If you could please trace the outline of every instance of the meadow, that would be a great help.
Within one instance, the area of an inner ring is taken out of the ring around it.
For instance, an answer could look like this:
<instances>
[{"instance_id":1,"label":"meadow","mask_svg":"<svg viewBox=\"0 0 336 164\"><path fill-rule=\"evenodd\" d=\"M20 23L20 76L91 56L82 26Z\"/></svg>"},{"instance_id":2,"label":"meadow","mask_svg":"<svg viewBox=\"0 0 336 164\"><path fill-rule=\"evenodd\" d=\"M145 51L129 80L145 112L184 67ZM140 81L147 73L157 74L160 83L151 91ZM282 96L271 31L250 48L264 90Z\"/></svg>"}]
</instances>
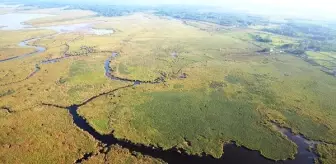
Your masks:
<instances>
[{"instance_id":1,"label":"meadow","mask_svg":"<svg viewBox=\"0 0 336 164\"><path fill-rule=\"evenodd\" d=\"M0 60L35 50L18 47L19 42L31 38L47 36L28 44L45 47L47 51L24 58L0 63L0 131L0 163L72 163L87 153L97 154L82 163L163 163L163 161L128 150L113 144L107 153L99 153L103 146L86 132L76 127L66 110L42 105L46 103L64 107L82 103L94 96L132 83L110 79L105 76L104 62L110 58L113 52L119 53L109 64L113 74L118 77L143 81L150 81L164 75L164 82L157 84L141 84L98 97L80 106L78 111L95 130L102 134L111 134L120 139L164 149L178 148L188 154L201 156L205 154L218 158L224 153L223 144L234 142L239 146L258 151L267 159L278 160L294 159L298 146L272 127L272 121L289 128L295 133L301 134L312 140L320 141L316 149L322 163L331 163L335 162L336 126L336 81L334 77L321 71L320 66L335 68L335 52L307 52L308 58L316 61L320 65L314 66L299 57L281 50L282 45L299 43L298 38L271 33L257 28L227 26L198 21L185 21L164 16L157 16L150 13L137 13L114 17L99 17L90 11L54 8L50 9L19 10L24 13L32 13L55 14L52 18L39 18L25 22L37 27L82 23L92 23L95 29L113 29L114 33L110 35L94 35L79 31L55 34L55 31L42 29L9 31L0 30ZM273 40L271 42L260 42L260 38ZM40 69L32 76L28 76L38 67ZM267 48L275 51L260 52ZM92 52L84 48L89 46Z\"/></svg>"},{"instance_id":2,"label":"meadow","mask_svg":"<svg viewBox=\"0 0 336 164\"><path fill-rule=\"evenodd\" d=\"M180 44L183 50L173 43L167 43L166 39L164 46L159 47L155 44L161 44L159 37L153 37L157 41L150 44L153 48L149 50L141 47L137 38L144 40L149 37L134 36L127 46L140 48L129 49L125 46L122 50L122 54L110 65L117 69L116 74L126 77L141 79L150 79L161 71L169 75L164 85L139 87L119 93L117 99L114 97L97 100L80 109L85 117L89 118L89 122L102 133L108 133L113 130L115 135L120 138L126 138L138 143L153 144L166 149L176 146L180 147L192 154L200 154L204 152L219 157L222 152L222 144L232 140L253 150L260 150L264 156L273 159L284 159L293 157L296 148L269 127L269 121L276 121L287 127L292 128L295 132L304 134L308 138L335 143L333 136L335 127L333 105L335 89L335 82L333 77L324 74L304 61L288 54L260 55L252 53L261 48L247 43L255 41L250 37L245 37L243 41L236 36L247 36L252 30L245 30L219 33L210 35L200 30L196 38L193 32L191 28L188 33L184 32L183 38L178 38ZM180 69L188 75L188 79L181 79L173 73ZM286 146L276 152L272 146L274 141ZM265 143L264 148L254 144L260 140L271 140ZM232 106L232 110L237 108L242 110L242 117L234 111L227 111ZM135 53L146 50L150 52L158 52L158 48L161 53L152 53L147 58L146 53ZM285 36L283 41L278 41L276 46L290 42ZM254 138L247 138L245 132L250 129L250 133ZM244 124L235 125L233 120L243 120L236 122ZM172 40L179 36L170 34ZM235 48L237 44L246 48ZM250 100L250 104L242 103L246 100ZM211 108L207 106L211 104L218 104ZM210 102L201 103L209 98ZM226 112L233 114L225 117ZM112 105L105 105L108 100ZM316 77L323 80L315 81ZM206 44L200 40L207 40ZM212 93L218 96L211 97ZM172 53L178 54L176 58ZM210 101L214 101L219 97L216 103ZM155 36L160 36L160 31ZM137 54L135 57L130 54ZM250 123L247 118L251 118ZM195 131L200 133L195 135ZM259 138L257 134L262 134Z\"/></svg>"}]
</instances>

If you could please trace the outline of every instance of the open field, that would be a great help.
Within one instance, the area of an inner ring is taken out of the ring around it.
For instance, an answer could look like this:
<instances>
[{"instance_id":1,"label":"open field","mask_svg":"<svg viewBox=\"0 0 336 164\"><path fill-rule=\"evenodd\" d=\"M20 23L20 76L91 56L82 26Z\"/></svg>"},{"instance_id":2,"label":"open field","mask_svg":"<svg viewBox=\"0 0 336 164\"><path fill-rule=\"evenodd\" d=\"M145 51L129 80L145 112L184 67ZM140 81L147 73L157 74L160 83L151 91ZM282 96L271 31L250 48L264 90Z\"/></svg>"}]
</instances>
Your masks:
<instances>
[{"instance_id":1,"label":"open field","mask_svg":"<svg viewBox=\"0 0 336 164\"><path fill-rule=\"evenodd\" d=\"M26 44L47 48L46 50L26 57L0 62L0 141L0 163L72 163L82 158L85 154L91 153L90 159L83 158L83 163L163 163L164 161L113 144L108 146L102 144L86 130L82 130L74 124L75 116L69 111L74 107L78 108L78 113L94 130L103 135L112 135L116 138L136 144L168 150L174 148L189 155L221 157L225 150L223 144L234 142L239 146L260 152L263 157L273 160L282 160L293 159L298 152L296 144L271 126L274 122L318 143L316 150L322 163L331 163L335 162L336 128L336 79L295 55L279 50L281 46L300 43L297 38L263 31L259 28L239 27L218 25L208 22L186 21L158 16L148 13L138 13L114 17L98 17L94 12L75 9L63 10L58 8L19 11L27 14L32 13L53 14L54 16L26 21L34 27L40 27L86 23L97 29L113 29L114 33L105 35L95 35L83 30L74 30L70 32L58 32L50 29L20 30L0 30L0 60L31 52L36 49L19 46L19 42L33 38L40 38ZM308 58L329 69L335 69L335 52L306 51ZM108 60L109 71L115 76L130 81L111 79L106 76L107 71L103 64ZM136 81L152 81L159 77L164 78L161 83L136 84ZM125 88L121 88L130 85L133 79L136 85ZM275 51L262 52L269 48ZM111 58L114 53L118 55Z\"/></svg>"}]
</instances>

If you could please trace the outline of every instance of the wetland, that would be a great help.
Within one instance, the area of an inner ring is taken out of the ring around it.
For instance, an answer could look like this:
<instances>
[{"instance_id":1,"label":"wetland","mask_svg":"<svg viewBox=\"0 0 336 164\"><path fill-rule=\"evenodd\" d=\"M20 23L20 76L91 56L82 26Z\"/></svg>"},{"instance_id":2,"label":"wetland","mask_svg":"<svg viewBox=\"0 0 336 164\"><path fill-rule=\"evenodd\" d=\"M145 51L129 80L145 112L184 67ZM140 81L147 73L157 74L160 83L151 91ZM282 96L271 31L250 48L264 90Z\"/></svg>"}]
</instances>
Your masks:
<instances>
[{"instance_id":1,"label":"wetland","mask_svg":"<svg viewBox=\"0 0 336 164\"><path fill-rule=\"evenodd\" d=\"M65 8L59 6L41 7L47 4L42 2L37 8L35 4L1 6L5 13L0 13L0 27L0 104L0 163L182 163L283 163L287 164L334 163L336 159L336 121L336 80L334 74L336 67L334 44L336 39L336 32L331 26L321 26L294 21L281 24L256 16L244 17L232 14L197 12L181 8L141 7L137 8L69 5Z\"/></svg>"}]
</instances>

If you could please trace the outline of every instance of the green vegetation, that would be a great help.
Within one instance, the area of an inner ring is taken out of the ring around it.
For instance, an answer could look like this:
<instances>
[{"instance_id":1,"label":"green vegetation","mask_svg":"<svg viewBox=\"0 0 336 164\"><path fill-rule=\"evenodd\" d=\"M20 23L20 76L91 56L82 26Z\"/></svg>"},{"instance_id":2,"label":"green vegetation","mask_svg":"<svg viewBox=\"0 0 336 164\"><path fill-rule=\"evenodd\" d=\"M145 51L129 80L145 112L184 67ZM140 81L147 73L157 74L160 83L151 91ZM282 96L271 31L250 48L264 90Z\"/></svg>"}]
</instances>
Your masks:
<instances>
[{"instance_id":1,"label":"green vegetation","mask_svg":"<svg viewBox=\"0 0 336 164\"><path fill-rule=\"evenodd\" d=\"M264 29L264 31L292 37L303 37L308 38L314 40L318 40L322 41L331 40L335 39L336 34L334 30L330 28L323 26L319 25L321 24L306 23L298 21L290 21L286 24L280 25L279 27L275 28L268 28Z\"/></svg>"},{"instance_id":2,"label":"green vegetation","mask_svg":"<svg viewBox=\"0 0 336 164\"><path fill-rule=\"evenodd\" d=\"M13 113L3 117L0 114L0 126L1 130L0 137L0 159L1 163L36 163L38 160L38 163L71 163L82 156L85 152L94 152L97 148L97 144L92 137L86 135L74 126L71 119L66 110L59 110L55 108L43 107L37 107L31 110Z\"/></svg>"},{"instance_id":3,"label":"green vegetation","mask_svg":"<svg viewBox=\"0 0 336 164\"><path fill-rule=\"evenodd\" d=\"M120 125L116 124L116 136L124 136L133 140L139 143L154 144L164 148L169 148L177 145L192 154L200 154L203 152L219 157L222 155L222 143L234 141L247 147L254 150L261 150L263 156L274 159L284 159L295 154L295 146L279 135L274 134L267 126L260 125L261 118L255 110L256 107L251 104L239 101L231 101L225 98L221 92L217 91L205 96L203 92L155 92L148 95L150 101L136 106L130 124L133 130L119 133ZM186 146L185 142L189 142Z\"/></svg>"},{"instance_id":4,"label":"green vegetation","mask_svg":"<svg viewBox=\"0 0 336 164\"><path fill-rule=\"evenodd\" d=\"M221 12L206 12L202 11L202 7L198 6L192 6L194 7L186 6L177 6L171 5L173 6L165 6L157 8L156 14L162 16L169 16L178 19L187 20L191 20L207 22L228 26L238 26L245 27L253 25L264 25L268 24L268 20L267 20L262 17L254 16L255 15L242 14L228 13L230 12L225 13ZM212 10L216 10L215 8Z\"/></svg>"},{"instance_id":5,"label":"green vegetation","mask_svg":"<svg viewBox=\"0 0 336 164\"><path fill-rule=\"evenodd\" d=\"M272 42L272 38L271 40L269 35L265 37L259 36L261 35L257 35L253 37L255 38L254 39L259 42L264 42L269 43L267 42Z\"/></svg>"},{"instance_id":6,"label":"green vegetation","mask_svg":"<svg viewBox=\"0 0 336 164\"><path fill-rule=\"evenodd\" d=\"M102 164L106 163L115 164L160 164L164 163L163 161L147 156L142 155L138 153L138 154L131 152L126 149L122 148L122 147L117 145L113 145L112 147L111 145L111 149L105 156L102 154L99 155L89 159L88 161L84 161L83 164Z\"/></svg>"},{"instance_id":7,"label":"green vegetation","mask_svg":"<svg viewBox=\"0 0 336 164\"><path fill-rule=\"evenodd\" d=\"M14 93L15 91L10 89L2 93L0 93L0 97L2 97L10 95Z\"/></svg>"},{"instance_id":8,"label":"green vegetation","mask_svg":"<svg viewBox=\"0 0 336 164\"><path fill-rule=\"evenodd\" d=\"M336 162L336 147L335 145L327 144L319 144L317 147L317 151L321 157L320 160L322 163L327 164L332 164Z\"/></svg>"},{"instance_id":9,"label":"green vegetation","mask_svg":"<svg viewBox=\"0 0 336 164\"><path fill-rule=\"evenodd\" d=\"M335 34L330 28L293 22L281 25L272 23L263 18L246 15L210 12L201 12L198 7L191 9L176 6L162 7L141 7L78 5L71 4L67 10L41 7L21 12L26 13L40 12L47 14L56 14L53 18L43 18L29 21L32 25L41 26L83 23L91 23L94 28L115 29L116 33L109 35L99 35L87 34L85 30L53 35L56 31L44 30L33 30L1 31L0 47L1 59L32 51L32 49L16 47L20 41L39 36L48 36L28 44L46 47L45 52L27 57L1 63L0 76L0 146L0 163L45 163L51 161L57 163L72 163L87 153L94 153L93 157L82 163L162 163L162 161L113 145L107 153L98 153L102 147L89 134L76 127L66 110L43 106L44 103L68 106L82 103L95 96L132 83L112 80L105 76L104 62L116 51L119 55L108 63L114 76L135 80L150 81L158 77L165 76L165 82L158 84L142 84L98 97L80 106L78 112L100 134L113 134L118 138L137 144L143 144L168 149L176 147L190 154L200 155L205 153L218 158L223 154L223 144L234 141L240 146L259 151L264 157L275 160L283 160L295 157L296 145L272 127L271 122L275 122L305 136L309 139L321 141L316 150L321 156L320 160L324 163L335 163L336 127L336 80L332 73L336 67L334 46ZM133 13L153 9L152 13ZM115 16L113 17L94 17L96 11L101 16ZM58 59L49 64L40 61ZM77 9L86 9L92 11L83 11Z\"/></svg>"},{"instance_id":10,"label":"green vegetation","mask_svg":"<svg viewBox=\"0 0 336 164\"><path fill-rule=\"evenodd\" d=\"M336 142L334 135L330 130L329 132L329 127L325 125L313 121L307 116L301 116L297 114L290 110L284 112L284 117L286 118L286 122L295 132L299 133L299 132L315 140L325 140L331 142Z\"/></svg>"},{"instance_id":11,"label":"green vegetation","mask_svg":"<svg viewBox=\"0 0 336 164\"><path fill-rule=\"evenodd\" d=\"M332 70L336 68L336 52L317 52L309 51L306 53L309 60L313 60L315 62L319 65Z\"/></svg>"}]
</instances>

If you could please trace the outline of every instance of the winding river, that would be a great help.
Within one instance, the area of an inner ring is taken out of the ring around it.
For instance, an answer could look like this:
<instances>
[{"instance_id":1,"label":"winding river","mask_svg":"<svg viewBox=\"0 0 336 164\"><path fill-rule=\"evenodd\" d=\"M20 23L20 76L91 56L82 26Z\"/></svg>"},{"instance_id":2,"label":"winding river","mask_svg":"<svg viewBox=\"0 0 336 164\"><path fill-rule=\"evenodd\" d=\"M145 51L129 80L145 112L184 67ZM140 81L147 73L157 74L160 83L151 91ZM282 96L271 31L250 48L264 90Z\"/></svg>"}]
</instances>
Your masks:
<instances>
[{"instance_id":1,"label":"winding river","mask_svg":"<svg viewBox=\"0 0 336 164\"><path fill-rule=\"evenodd\" d=\"M142 83L147 83L156 84L164 81L164 77L160 77L161 81L142 81L116 77L113 73L113 71L110 67L110 62L117 57L117 53L113 52L111 57L106 60L104 64L105 72L106 77L115 80L127 82L133 82L133 84L118 88L92 97L80 104L76 104L66 107L50 104L42 104L44 105L67 109L71 115L76 126L88 133L98 141L105 144L107 148L112 145L117 144L127 149L131 152L139 152L142 154L161 159L168 163L184 164L187 163L199 164L238 163L278 164L313 164L318 157L315 153L309 150L309 148L315 148L317 142L309 141L301 135L296 135L292 133L290 129L283 128L274 123L273 124L275 129L280 132L290 140L294 142L298 147L298 152L295 156L295 160L275 161L267 159L261 155L259 151L250 150L244 147L239 147L233 142L229 144L226 144L222 147L225 151L221 158L217 159L211 156L203 154L202 156L192 155L187 154L184 150L176 148L175 147L164 151L162 148L133 143L130 141L116 138L112 133L108 135L103 135L96 131L88 122L85 118L78 114L78 109L82 106L101 96L107 95L122 89L129 88ZM76 161L77 164L92 157L93 156L97 155L92 152L86 154L81 158Z\"/></svg>"},{"instance_id":2,"label":"winding river","mask_svg":"<svg viewBox=\"0 0 336 164\"><path fill-rule=\"evenodd\" d=\"M36 54L41 53L46 51L46 48L41 46L33 45L28 45L29 42L32 42L40 39L43 37L36 37L38 38L33 38L26 40L23 41L18 44L20 47L25 48L33 48L36 50L33 52L24 54L8 58L4 59L1 59L0 62L10 61L11 60L18 59L30 56Z\"/></svg>"},{"instance_id":3,"label":"winding river","mask_svg":"<svg viewBox=\"0 0 336 164\"><path fill-rule=\"evenodd\" d=\"M49 37L57 34L53 34L51 35L43 36L29 39L22 41L18 44L20 47L27 48L33 48L36 50L34 51L29 53L23 54L16 56L0 60L0 63L9 61L17 59L19 59L30 56L37 54L42 53L46 51L46 48L41 46L35 45L28 45L29 42L32 42L41 39L45 37ZM34 71L30 73L24 78L20 80L4 84L1 84L0 86L5 86L7 85L19 83L30 78L36 74L40 69L39 65L37 64L36 63Z\"/></svg>"},{"instance_id":4,"label":"winding river","mask_svg":"<svg viewBox=\"0 0 336 164\"><path fill-rule=\"evenodd\" d=\"M103 135L96 131L88 122L85 118L78 114L78 110L80 107L101 96L107 95L122 89L132 87L135 85L128 85L92 97L80 104L76 104L66 107L50 104L42 104L45 105L60 108L67 109L72 117L75 125L92 136L98 141L105 144L107 148L112 145L117 144L127 149L131 152L140 152L141 154L150 156L155 158L159 158L163 160L168 163L184 164L186 163L201 164L238 163L247 163L270 164L313 164L315 159L317 158L317 155L307 149L310 147L315 147L311 143L317 144L306 139L300 135L295 135L288 129L280 127L275 124L276 129L284 135L290 140L297 144L298 148L298 152L296 155L294 160L276 161L269 160L264 157L257 151L250 150L244 147L239 147L233 142L230 144L225 144L223 148L225 151L221 158L217 159L205 154L201 156L187 154L184 150L176 148L172 148L167 150L160 148L152 146L148 146L140 144L136 144L126 140L116 138L113 133L108 135ZM97 154L93 154L92 152L84 155L84 157L75 161L78 163L88 159Z\"/></svg>"},{"instance_id":5,"label":"winding river","mask_svg":"<svg viewBox=\"0 0 336 164\"><path fill-rule=\"evenodd\" d=\"M205 154L201 156L187 154L185 151L177 148L173 148L166 150L156 147L133 143L127 140L119 139L114 136L113 133L108 135L103 135L99 133L88 123L86 119L78 114L78 110L80 107L101 96L107 95L119 90L135 86L144 83L157 84L165 81L165 76L164 74L152 81L145 81L118 77L113 75L113 71L110 67L110 62L116 58L118 54L114 51L111 56L104 62L105 73L106 77L112 80L117 80L127 82L132 82L133 84L118 88L92 97L80 104L76 104L66 107L50 104L42 104L44 105L67 109L72 117L73 121L76 126L89 134L97 140L107 145L108 148L111 145L117 144L132 151L140 152L141 154L150 156L164 160L165 162L172 163L214 164L219 163L247 163L270 164L276 163L295 164L312 164L318 157L315 153L309 150L309 148L314 148L318 142L310 141L306 139L301 135L294 135L290 129L283 128L275 124L274 123L275 128L290 140L294 142L298 147L298 152L293 160L277 161L273 161L265 158L257 151L250 150L244 147L239 147L234 143L224 145L225 152L221 158L217 159ZM19 43L19 46L24 47L30 47L35 48L34 52L0 60L2 62L13 60L44 52L46 48L39 46L31 46L27 44L43 37L29 39ZM76 162L80 162L96 155L92 153L88 153L82 158L77 160ZM34 75L40 69L38 65L36 65L35 71L28 75L26 79ZM52 59L48 61L42 61L43 64L52 63L60 59Z\"/></svg>"},{"instance_id":6,"label":"winding river","mask_svg":"<svg viewBox=\"0 0 336 164\"><path fill-rule=\"evenodd\" d=\"M115 59L118 55L118 53L114 52L113 52L111 56L106 60L105 61L104 66L105 72L105 76L112 80L116 80L126 82L133 82L135 86L136 85L139 85L143 83L144 84L158 84L165 81L165 75L163 74L161 74L161 77L159 77L151 81L137 80L133 79L129 79L115 76L114 74L113 76L113 71L111 67L110 66L110 62Z\"/></svg>"}]
</instances>

